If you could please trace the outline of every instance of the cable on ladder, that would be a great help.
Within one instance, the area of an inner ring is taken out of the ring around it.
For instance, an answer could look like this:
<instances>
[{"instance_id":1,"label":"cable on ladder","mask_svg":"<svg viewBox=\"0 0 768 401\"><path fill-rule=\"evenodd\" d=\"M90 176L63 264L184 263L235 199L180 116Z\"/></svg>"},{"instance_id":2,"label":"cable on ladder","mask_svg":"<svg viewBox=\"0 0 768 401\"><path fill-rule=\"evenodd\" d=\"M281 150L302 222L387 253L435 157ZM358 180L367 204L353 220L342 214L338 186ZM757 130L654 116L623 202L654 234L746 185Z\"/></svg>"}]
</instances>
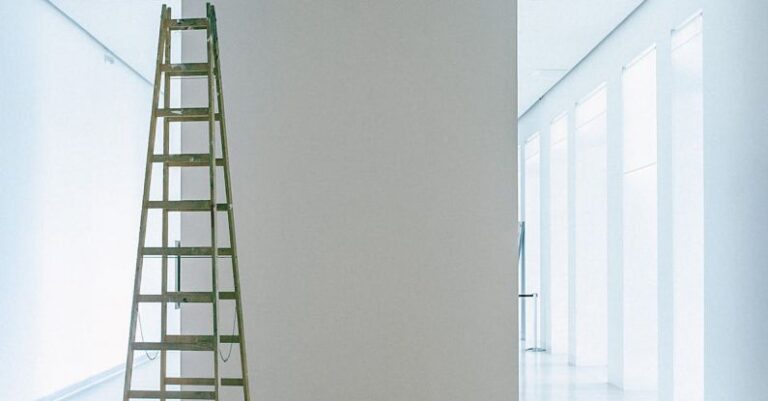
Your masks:
<instances>
[{"instance_id":1,"label":"cable on ladder","mask_svg":"<svg viewBox=\"0 0 768 401\"><path fill-rule=\"evenodd\" d=\"M144 338L143 327L141 321L141 317L140 312L141 311L137 310L137 320L141 342L145 342ZM155 356L150 356L149 352L146 349L144 352L146 356L150 361L154 361L157 357L160 352L161 351L157 351L154 355Z\"/></svg>"},{"instance_id":2,"label":"cable on ladder","mask_svg":"<svg viewBox=\"0 0 768 401\"><path fill-rule=\"evenodd\" d=\"M230 359L234 343L229 343L227 354L225 358L220 348L218 351L220 357L223 362L226 363ZM234 336L236 325L236 319L237 315L235 314L234 313L233 320L231 334L233 336ZM244 341L244 338L241 338L241 341Z\"/></svg>"}]
</instances>

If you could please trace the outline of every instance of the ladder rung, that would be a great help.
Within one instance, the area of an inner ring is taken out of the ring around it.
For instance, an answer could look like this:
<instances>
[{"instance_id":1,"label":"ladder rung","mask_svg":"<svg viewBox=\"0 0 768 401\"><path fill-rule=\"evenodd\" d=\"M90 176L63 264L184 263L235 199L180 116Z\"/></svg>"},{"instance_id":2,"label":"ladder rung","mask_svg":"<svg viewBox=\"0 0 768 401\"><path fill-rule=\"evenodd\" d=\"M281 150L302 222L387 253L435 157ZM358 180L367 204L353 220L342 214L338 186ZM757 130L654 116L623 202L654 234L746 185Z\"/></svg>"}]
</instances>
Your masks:
<instances>
[{"instance_id":1,"label":"ladder rung","mask_svg":"<svg viewBox=\"0 0 768 401\"><path fill-rule=\"evenodd\" d=\"M224 386L242 386L243 384L243 379L241 378L221 378L221 385Z\"/></svg>"},{"instance_id":2,"label":"ladder rung","mask_svg":"<svg viewBox=\"0 0 768 401\"><path fill-rule=\"evenodd\" d=\"M211 203L209 200L183 200L179 201L148 201L148 208L155 209L166 209L170 211L177 211L181 212L194 211L209 211ZM229 204L217 204L217 211L227 211L229 208Z\"/></svg>"},{"instance_id":3,"label":"ladder rung","mask_svg":"<svg viewBox=\"0 0 768 401\"><path fill-rule=\"evenodd\" d=\"M213 342L213 336L209 335L167 335L165 341L161 342L134 342L133 347L134 350L160 350L183 351L211 351L214 349Z\"/></svg>"},{"instance_id":4,"label":"ladder rung","mask_svg":"<svg viewBox=\"0 0 768 401\"><path fill-rule=\"evenodd\" d=\"M208 20L205 18L187 18L185 19L171 19L170 21L169 28L172 30L179 30L202 29L207 29L208 25Z\"/></svg>"},{"instance_id":5,"label":"ladder rung","mask_svg":"<svg viewBox=\"0 0 768 401\"><path fill-rule=\"evenodd\" d=\"M165 247L167 248L159 247L143 247L143 254L146 256L160 256L164 255L173 256L213 256L213 247ZM219 256L232 256L232 248L217 248Z\"/></svg>"},{"instance_id":6,"label":"ladder rung","mask_svg":"<svg viewBox=\"0 0 768 401\"><path fill-rule=\"evenodd\" d=\"M209 67L209 63L182 63L178 64L162 64L162 71L166 73L170 76L195 76L208 75Z\"/></svg>"},{"instance_id":7,"label":"ladder rung","mask_svg":"<svg viewBox=\"0 0 768 401\"><path fill-rule=\"evenodd\" d=\"M219 292L219 299L222 300L235 300L236 298L236 293L234 292Z\"/></svg>"},{"instance_id":8,"label":"ladder rung","mask_svg":"<svg viewBox=\"0 0 768 401\"><path fill-rule=\"evenodd\" d=\"M213 391L167 391L145 390L134 390L129 391L128 398L139 399L189 399L212 400L216 400L216 393Z\"/></svg>"},{"instance_id":9,"label":"ladder rung","mask_svg":"<svg viewBox=\"0 0 768 401\"><path fill-rule=\"evenodd\" d=\"M186 108L165 108L157 109L157 117L170 117L187 118L202 117L207 119L209 114L209 108L205 107L188 107Z\"/></svg>"},{"instance_id":10,"label":"ladder rung","mask_svg":"<svg viewBox=\"0 0 768 401\"><path fill-rule=\"evenodd\" d=\"M166 385L189 385L212 386L215 384L215 379L211 378L192 378L172 377L168 377L164 380Z\"/></svg>"},{"instance_id":11,"label":"ladder rung","mask_svg":"<svg viewBox=\"0 0 768 401\"><path fill-rule=\"evenodd\" d=\"M160 163L165 162L171 167L192 167L209 166L210 160L210 154L185 154L161 155L155 154L153 157L153 162ZM223 166L224 163L222 158L216 158L216 166Z\"/></svg>"},{"instance_id":12,"label":"ladder rung","mask_svg":"<svg viewBox=\"0 0 768 401\"><path fill-rule=\"evenodd\" d=\"M209 386L213 386L215 382L215 378L193 378L171 377L167 377L165 381L165 385L186 385ZM243 386L243 378L221 378L220 380L222 386Z\"/></svg>"},{"instance_id":13,"label":"ladder rung","mask_svg":"<svg viewBox=\"0 0 768 401\"><path fill-rule=\"evenodd\" d=\"M166 335L165 341L161 342L133 342L133 350L142 351L166 350L175 351L214 351L213 341L215 336L209 335ZM219 342L223 344L240 344L240 335L219 335Z\"/></svg>"},{"instance_id":14,"label":"ladder rung","mask_svg":"<svg viewBox=\"0 0 768 401\"><path fill-rule=\"evenodd\" d=\"M166 121L171 122L204 122L208 121L208 116L207 114L204 116L174 116L166 117ZM216 113L214 117L214 121L220 121L221 117L220 113Z\"/></svg>"},{"instance_id":15,"label":"ladder rung","mask_svg":"<svg viewBox=\"0 0 768 401\"><path fill-rule=\"evenodd\" d=\"M210 292L171 292L164 295L162 294L145 294L139 295L138 300L140 302L150 302L189 303L210 303L213 299L213 294Z\"/></svg>"},{"instance_id":16,"label":"ladder rung","mask_svg":"<svg viewBox=\"0 0 768 401\"><path fill-rule=\"evenodd\" d=\"M228 344L230 343L235 344L239 344L240 342L240 336L238 335L221 335L220 338L220 342L224 344Z\"/></svg>"}]
</instances>

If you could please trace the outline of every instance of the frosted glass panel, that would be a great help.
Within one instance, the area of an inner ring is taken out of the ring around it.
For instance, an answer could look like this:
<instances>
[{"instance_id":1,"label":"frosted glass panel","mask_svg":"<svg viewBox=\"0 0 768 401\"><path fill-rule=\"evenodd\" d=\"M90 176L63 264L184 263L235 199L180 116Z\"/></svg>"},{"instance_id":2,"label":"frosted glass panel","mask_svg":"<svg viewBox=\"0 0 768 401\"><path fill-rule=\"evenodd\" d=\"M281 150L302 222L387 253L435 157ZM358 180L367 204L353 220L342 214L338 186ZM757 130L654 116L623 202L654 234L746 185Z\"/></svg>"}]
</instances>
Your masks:
<instances>
[{"instance_id":1,"label":"frosted glass panel","mask_svg":"<svg viewBox=\"0 0 768 401\"><path fill-rule=\"evenodd\" d=\"M657 268L657 190L656 145L657 129L656 120L656 49L651 49L627 67L622 75L624 160L623 203L623 383L624 389L655 390L657 385L658 357Z\"/></svg>"},{"instance_id":2,"label":"frosted glass panel","mask_svg":"<svg viewBox=\"0 0 768 401\"><path fill-rule=\"evenodd\" d=\"M568 146L567 138L568 126L567 116L563 115L552 122L550 129L550 275L550 324L551 332L550 349L552 353L568 353L568 310L569 306L568 273Z\"/></svg>"},{"instance_id":3,"label":"frosted glass panel","mask_svg":"<svg viewBox=\"0 0 768 401\"><path fill-rule=\"evenodd\" d=\"M673 400L678 401L703 401L703 176L703 97L702 54L703 50L702 29L703 18L699 15L679 29L674 31L672 37L672 130L673 222L673 348Z\"/></svg>"},{"instance_id":4,"label":"frosted glass panel","mask_svg":"<svg viewBox=\"0 0 768 401\"><path fill-rule=\"evenodd\" d=\"M607 147L607 118L606 89L602 86L577 105L575 118L577 122L575 136L575 213L574 217L575 227L575 262L571 296L572 308L575 312L575 319L571 333L569 352L571 362L578 365L605 365L607 361L607 248L606 226L607 214L607 182L606 169Z\"/></svg>"},{"instance_id":5,"label":"frosted glass panel","mask_svg":"<svg viewBox=\"0 0 768 401\"><path fill-rule=\"evenodd\" d=\"M540 247L541 230L540 207L541 200L540 195L540 145L538 133L525 144L525 219L526 225L525 248L526 260L525 293L540 293L541 289L540 282L540 276L541 272L540 263L541 258ZM536 312L534 308L534 304L529 297L520 302L526 302L526 347L533 347L536 339L537 330L540 336L540 321L536 322Z\"/></svg>"}]
</instances>

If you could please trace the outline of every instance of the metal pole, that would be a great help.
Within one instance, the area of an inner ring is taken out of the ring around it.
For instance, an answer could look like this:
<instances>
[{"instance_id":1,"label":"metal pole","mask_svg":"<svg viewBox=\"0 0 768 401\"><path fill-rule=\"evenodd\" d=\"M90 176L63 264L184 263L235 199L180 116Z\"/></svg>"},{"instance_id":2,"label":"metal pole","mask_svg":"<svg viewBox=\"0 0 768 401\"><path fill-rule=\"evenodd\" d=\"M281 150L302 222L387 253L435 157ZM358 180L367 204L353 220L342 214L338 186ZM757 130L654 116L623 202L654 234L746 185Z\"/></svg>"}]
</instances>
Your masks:
<instances>
[{"instance_id":1,"label":"metal pole","mask_svg":"<svg viewBox=\"0 0 768 401\"><path fill-rule=\"evenodd\" d=\"M526 349L526 351L535 352L544 352L547 350L539 346L538 324L539 306L539 293L532 293L532 297L534 301L534 338L535 344L534 342L534 347Z\"/></svg>"},{"instance_id":2,"label":"metal pole","mask_svg":"<svg viewBox=\"0 0 768 401\"><path fill-rule=\"evenodd\" d=\"M525 251L525 221L519 222L519 257L520 279L519 290L521 294L526 294L526 274ZM522 301L520 308L520 341L526 341L526 303Z\"/></svg>"}]
</instances>

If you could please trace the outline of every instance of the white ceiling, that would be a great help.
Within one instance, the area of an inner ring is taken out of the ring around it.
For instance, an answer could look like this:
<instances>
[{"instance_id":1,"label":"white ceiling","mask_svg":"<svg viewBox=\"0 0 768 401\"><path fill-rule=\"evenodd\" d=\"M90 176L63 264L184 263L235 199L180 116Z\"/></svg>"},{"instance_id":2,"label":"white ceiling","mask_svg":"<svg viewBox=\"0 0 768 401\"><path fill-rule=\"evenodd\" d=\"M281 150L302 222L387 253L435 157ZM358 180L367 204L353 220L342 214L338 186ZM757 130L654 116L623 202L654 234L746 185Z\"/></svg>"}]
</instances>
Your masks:
<instances>
[{"instance_id":1,"label":"white ceiling","mask_svg":"<svg viewBox=\"0 0 768 401\"><path fill-rule=\"evenodd\" d=\"M645 0L518 0L518 62L519 98L518 115L522 114L529 108L585 56L630 13Z\"/></svg>"},{"instance_id":2,"label":"white ceiling","mask_svg":"<svg viewBox=\"0 0 768 401\"><path fill-rule=\"evenodd\" d=\"M644 0L518 0L518 42L519 114L523 113L554 85ZM49 0L79 23L119 56L145 77L152 78L156 52L157 28L161 4L170 2L178 13L180 0L144 0L136 1L114 0Z\"/></svg>"}]
</instances>

